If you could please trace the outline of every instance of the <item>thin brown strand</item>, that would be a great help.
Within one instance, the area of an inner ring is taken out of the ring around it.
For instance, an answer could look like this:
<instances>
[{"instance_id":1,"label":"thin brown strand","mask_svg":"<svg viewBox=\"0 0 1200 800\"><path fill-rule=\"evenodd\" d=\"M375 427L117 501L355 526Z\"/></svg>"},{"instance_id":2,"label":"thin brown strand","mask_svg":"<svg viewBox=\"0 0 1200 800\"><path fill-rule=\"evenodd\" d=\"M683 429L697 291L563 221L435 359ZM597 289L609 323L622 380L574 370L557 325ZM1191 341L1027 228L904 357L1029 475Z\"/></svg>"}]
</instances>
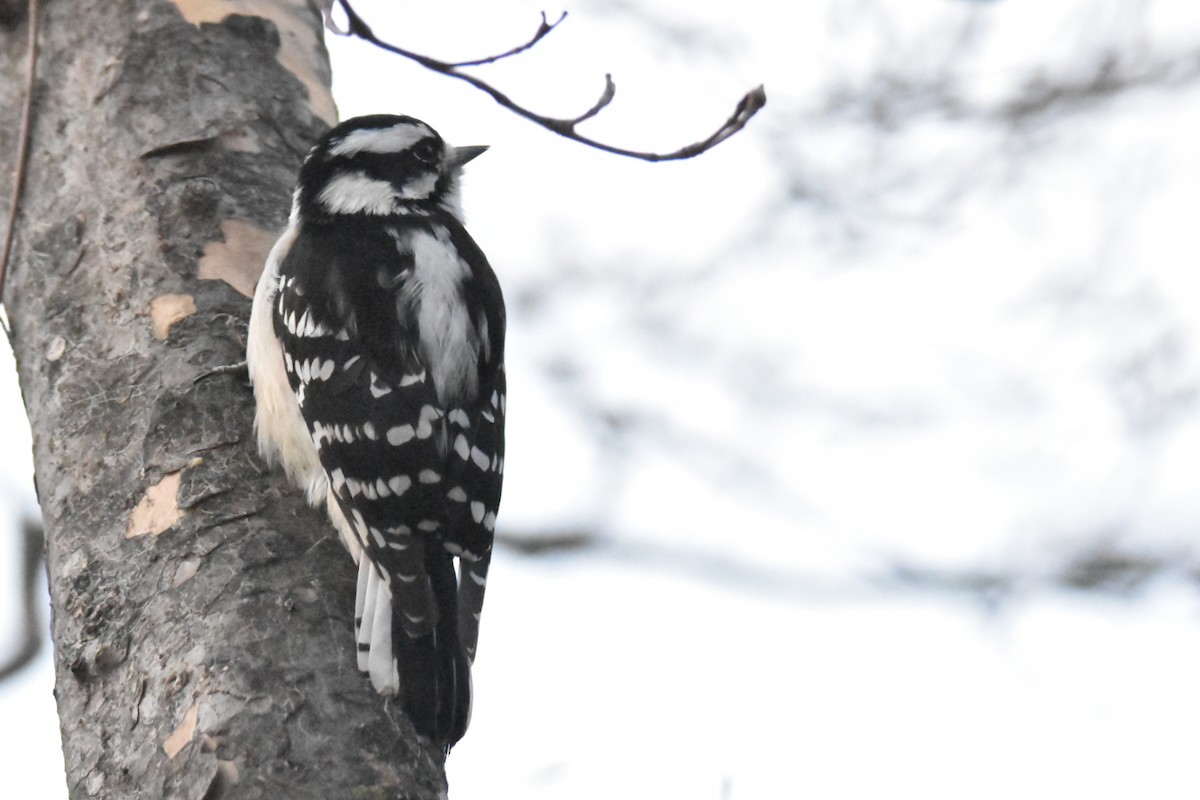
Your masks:
<instances>
[{"instance_id":1,"label":"thin brown strand","mask_svg":"<svg viewBox=\"0 0 1200 800\"><path fill-rule=\"evenodd\" d=\"M39 0L29 0L28 15L28 50L26 67L25 98L18 137L18 147L14 169L10 206L2 248L0 252L0 305L3 305L3 297L15 227L15 223L21 198L28 157L34 90L34 84L38 51L37 44L39 15Z\"/></svg>"}]
</instances>

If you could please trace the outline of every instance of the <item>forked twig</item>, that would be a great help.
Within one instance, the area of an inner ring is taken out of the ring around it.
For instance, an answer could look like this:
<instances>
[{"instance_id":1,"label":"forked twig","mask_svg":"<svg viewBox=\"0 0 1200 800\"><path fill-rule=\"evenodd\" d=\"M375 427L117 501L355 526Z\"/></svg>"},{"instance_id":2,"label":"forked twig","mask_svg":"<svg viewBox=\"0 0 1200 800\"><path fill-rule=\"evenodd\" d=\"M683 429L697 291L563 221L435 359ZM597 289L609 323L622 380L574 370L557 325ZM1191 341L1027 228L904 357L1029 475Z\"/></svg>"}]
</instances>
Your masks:
<instances>
[{"instance_id":1,"label":"forked twig","mask_svg":"<svg viewBox=\"0 0 1200 800\"><path fill-rule=\"evenodd\" d=\"M449 65L455 68L489 64L520 53L530 49L566 19L568 13L564 10L554 23L548 23L545 12L541 12L541 24L533 37L526 43L503 53L493 56L470 61L457 62Z\"/></svg>"},{"instance_id":2,"label":"forked twig","mask_svg":"<svg viewBox=\"0 0 1200 800\"><path fill-rule=\"evenodd\" d=\"M605 74L606 87L598 101L588 110L571 121L571 125L575 125L588 119L596 115L611 102L615 96L616 87L612 79L611 74Z\"/></svg>"},{"instance_id":3,"label":"forked twig","mask_svg":"<svg viewBox=\"0 0 1200 800\"><path fill-rule=\"evenodd\" d=\"M578 133L577 125L595 116L612 102L616 89L610 74L606 76L605 89L597 102L583 114L569 119L544 116L525 108L482 79L460 71L461 67L486 65L528 50L555 29L567 17L565 12L553 23L548 23L543 12L542 22L534 36L524 44L494 56L463 62L446 62L405 49L380 40L347 0L326 0L323 4L327 28L341 35L355 36L380 48L413 61L432 71L463 81L491 96L498 104L546 129L566 138L606 152L653 162L691 158L712 148L741 130L766 103L765 89L761 86L750 91L740 100L731 116L710 137L667 153L636 151L607 144ZM346 29L339 28L332 20L332 9L335 4L344 11L347 21Z\"/></svg>"}]
</instances>

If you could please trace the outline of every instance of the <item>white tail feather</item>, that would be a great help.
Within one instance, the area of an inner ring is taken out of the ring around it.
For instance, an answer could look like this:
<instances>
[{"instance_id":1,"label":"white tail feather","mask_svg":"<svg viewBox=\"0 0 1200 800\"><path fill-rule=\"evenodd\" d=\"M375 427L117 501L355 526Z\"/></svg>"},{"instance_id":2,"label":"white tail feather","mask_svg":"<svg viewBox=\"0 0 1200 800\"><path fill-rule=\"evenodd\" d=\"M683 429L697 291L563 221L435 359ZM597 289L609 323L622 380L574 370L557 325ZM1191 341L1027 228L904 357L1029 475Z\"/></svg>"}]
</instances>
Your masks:
<instances>
[{"instance_id":1,"label":"white tail feather","mask_svg":"<svg viewBox=\"0 0 1200 800\"><path fill-rule=\"evenodd\" d=\"M370 560L364 556L360 560L356 597L355 615L357 624L356 639L358 645L357 660L359 670L368 673L375 689L381 694L394 695L399 692L399 675L392 649L392 595L387 582L383 580Z\"/></svg>"},{"instance_id":2,"label":"white tail feather","mask_svg":"<svg viewBox=\"0 0 1200 800\"><path fill-rule=\"evenodd\" d=\"M358 666L361 671L367 671L369 651L361 645L370 645L373 632L378 593L377 585L380 581L379 576L370 561L366 558L361 558L361 564L365 565L365 570L360 568L359 582L361 587L365 576L366 584L365 589L359 589L363 592L364 600L360 627L357 633L358 653Z\"/></svg>"},{"instance_id":3,"label":"white tail feather","mask_svg":"<svg viewBox=\"0 0 1200 800\"><path fill-rule=\"evenodd\" d=\"M369 579L369 575L372 571L372 565L369 559L361 558L359 562L359 570L356 593L355 613L356 627L355 633L356 643L364 642L364 630L368 631L367 636L369 636L371 622L365 617L366 611L366 602ZM357 654L358 667L360 671L365 671L367 667L367 654L360 649Z\"/></svg>"},{"instance_id":4,"label":"white tail feather","mask_svg":"<svg viewBox=\"0 0 1200 800\"><path fill-rule=\"evenodd\" d=\"M399 682L396 664L392 651L392 598L390 589L385 581L377 580L377 596L374 606L375 611L370 638L370 649L368 663L368 669L372 683L379 693L387 695L398 694Z\"/></svg>"}]
</instances>

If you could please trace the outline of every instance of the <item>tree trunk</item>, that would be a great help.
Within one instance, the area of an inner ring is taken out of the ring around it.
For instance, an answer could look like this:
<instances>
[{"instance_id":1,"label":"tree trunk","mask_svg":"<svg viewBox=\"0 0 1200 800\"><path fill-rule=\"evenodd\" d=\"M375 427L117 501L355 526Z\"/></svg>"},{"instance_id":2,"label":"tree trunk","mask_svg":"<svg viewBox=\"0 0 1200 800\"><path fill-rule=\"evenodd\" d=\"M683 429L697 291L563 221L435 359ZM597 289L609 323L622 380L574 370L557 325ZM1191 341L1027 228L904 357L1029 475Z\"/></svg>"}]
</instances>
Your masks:
<instances>
[{"instance_id":1,"label":"tree trunk","mask_svg":"<svg viewBox=\"0 0 1200 800\"><path fill-rule=\"evenodd\" d=\"M433 798L446 794L441 755L425 749L400 711L386 706L356 669L352 621L355 569L323 518L255 458L251 396L242 379L227 374L196 380L212 367L242 360L251 292L267 250L286 218L294 176L310 142L335 119L318 13L303 0L60 0L44 4L31 155L6 299L34 445L37 485L46 525L59 710L71 798ZM24 28L0 33L0 104L4 109L0 167L11 170L22 85Z\"/></svg>"}]
</instances>

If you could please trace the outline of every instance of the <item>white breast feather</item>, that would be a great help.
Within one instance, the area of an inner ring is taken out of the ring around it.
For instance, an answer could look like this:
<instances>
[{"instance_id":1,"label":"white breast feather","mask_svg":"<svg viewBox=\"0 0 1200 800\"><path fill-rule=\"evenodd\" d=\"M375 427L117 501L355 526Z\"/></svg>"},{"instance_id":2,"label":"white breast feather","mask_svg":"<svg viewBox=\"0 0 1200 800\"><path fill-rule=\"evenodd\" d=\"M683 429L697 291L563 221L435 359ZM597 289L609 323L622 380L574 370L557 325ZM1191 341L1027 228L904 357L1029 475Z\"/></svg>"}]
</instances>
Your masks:
<instances>
[{"instance_id":1,"label":"white breast feather","mask_svg":"<svg viewBox=\"0 0 1200 800\"><path fill-rule=\"evenodd\" d=\"M469 275L469 267L460 259L445 230L437 227L433 233L415 232L408 239L414 258L414 291L419 292L420 304L418 316L422 356L427 364L440 401L445 408L472 400L478 395L478 384L476 344L477 338L460 291L461 284Z\"/></svg>"}]
</instances>

